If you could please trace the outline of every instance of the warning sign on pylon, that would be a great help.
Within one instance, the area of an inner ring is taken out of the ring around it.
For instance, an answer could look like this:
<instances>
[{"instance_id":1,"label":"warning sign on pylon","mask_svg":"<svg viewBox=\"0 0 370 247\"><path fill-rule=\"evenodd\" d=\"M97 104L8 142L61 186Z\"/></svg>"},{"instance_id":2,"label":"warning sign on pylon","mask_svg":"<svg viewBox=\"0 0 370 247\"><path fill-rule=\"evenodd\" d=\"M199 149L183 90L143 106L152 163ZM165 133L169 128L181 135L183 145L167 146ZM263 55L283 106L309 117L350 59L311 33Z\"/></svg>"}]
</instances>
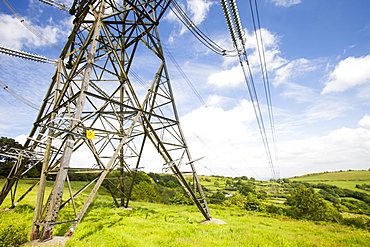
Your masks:
<instances>
[{"instance_id":1,"label":"warning sign on pylon","mask_svg":"<svg viewBox=\"0 0 370 247\"><path fill-rule=\"evenodd\" d=\"M94 139L95 137L95 133L96 132L92 131L87 130L86 133L86 137L89 139Z\"/></svg>"}]
</instances>

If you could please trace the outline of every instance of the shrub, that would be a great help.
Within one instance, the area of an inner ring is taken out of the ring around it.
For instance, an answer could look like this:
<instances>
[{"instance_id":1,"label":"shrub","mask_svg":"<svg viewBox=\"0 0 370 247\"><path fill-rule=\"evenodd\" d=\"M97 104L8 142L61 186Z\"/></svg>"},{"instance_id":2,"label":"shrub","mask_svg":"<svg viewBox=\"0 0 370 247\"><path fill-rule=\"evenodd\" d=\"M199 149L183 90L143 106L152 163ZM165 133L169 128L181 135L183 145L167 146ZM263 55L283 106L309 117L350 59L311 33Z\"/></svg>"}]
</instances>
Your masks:
<instances>
[{"instance_id":1,"label":"shrub","mask_svg":"<svg viewBox=\"0 0 370 247\"><path fill-rule=\"evenodd\" d=\"M237 207L244 208L245 198L246 197L240 194L237 194L229 198L222 203L223 206L230 207Z\"/></svg>"},{"instance_id":2,"label":"shrub","mask_svg":"<svg viewBox=\"0 0 370 247\"><path fill-rule=\"evenodd\" d=\"M300 218L317 221L334 221L339 222L341 218L340 214L334 207L330 205L321 198L315 193L313 189L309 188L302 187L297 188L292 191L291 196L287 198L287 204L293 207L288 211L289 216L296 218Z\"/></svg>"},{"instance_id":3,"label":"shrub","mask_svg":"<svg viewBox=\"0 0 370 247\"><path fill-rule=\"evenodd\" d=\"M5 226L3 224L0 230L0 247L8 247L19 246L24 243L28 241L28 233L27 228L29 227L25 225L13 224L12 224Z\"/></svg>"},{"instance_id":4,"label":"shrub","mask_svg":"<svg viewBox=\"0 0 370 247\"><path fill-rule=\"evenodd\" d=\"M194 203L193 202L189 196L184 192L177 191L174 195L175 196L171 197L169 201L174 204L190 205Z\"/></svg>"},{"instance_id":5,"label":"shrub","mask_svg":"<svg viewBox=\"0 0 370 247\"><path fill-rule=\"evenodd\" d=\"M252 193L250 193L246 196L239 194L237 194L232 197L229 198L222 203L223 206L230 207L238 207L243 208L249 211L262 211L264 210L264 206L262 202L256 197L258 196Z\"/></svg>"},{"instance_id":6,"label":"shrub","mask_svg":"<svg viewBox=\"0 0 370 247\"><path fill-rule=\"evenodd\" d=\"M355 217L353 218L344 218L342 221L344 225L350 226L363 229L369 230L370 228L370 222L364 218L362 217Z\"/></svg>"},{"instance_id":7,"label":"shrub","mask_svg":"<svg viewBox=\"0 0 370 247\"><path fill-rule=\"evenodd\" d=\"M145 201L156 202L160 201L160 198L152 186L146 181L141 181L139 184L135 185L132 194L132 199L135 200L140 200Z\"/></svg>"},{"instance_id":8,"label":"shrub","mask_svg":"<svg viewBox=\"0 0 370 247\"><path fill-rule=\"evenodd\" d=\"M210 201L210 203L215 204L222 204L223 200L224 202L226 198L224 194L225 193L223 193L219 191L218 192L211 194L213 195L209 197Z\"/></svg>"},{"instance_id":9,"label":"shrub","mask_svg":"<svg viewBox=\"0 0 370 247\"><path fill-rule=\"evenodd\" d=\"M265 208L263 204L257 197L258 196L252 193L248 193L246 197L245 196L244 208L249 211L263 211Z\"/></svg>"},{"instance_id":10,"label":"shrub","mask_svg":"<svg viewBox=\"0 0 370 247\"><path fill-rule=\"evenodd\" d=\"M284 209L284 208L277 206L273 204L270 204L265 207L266 212L273 214L280 215L285 215L286 213Z\"/></svg>"}]
</instances>

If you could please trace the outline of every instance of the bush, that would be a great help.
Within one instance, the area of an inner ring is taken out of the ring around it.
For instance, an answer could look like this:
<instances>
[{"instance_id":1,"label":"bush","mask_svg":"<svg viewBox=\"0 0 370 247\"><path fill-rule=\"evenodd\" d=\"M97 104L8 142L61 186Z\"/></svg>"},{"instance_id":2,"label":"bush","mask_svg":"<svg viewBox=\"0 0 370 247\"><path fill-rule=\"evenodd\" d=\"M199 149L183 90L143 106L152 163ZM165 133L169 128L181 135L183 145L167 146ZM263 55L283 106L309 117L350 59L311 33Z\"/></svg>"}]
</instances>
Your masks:
<instances>
[{"instance_id":1,"label":"bush","mask_svg":"<svg viewBox=\"0 0 370 247\"><path fill-rule=\"evenodd\" d=\"M245 196L244 208L249 211L263 211L265 208L263 204L257 197L258 196L252 193L248 193L246 197Z\"/></svg>"},{"instance_id":2,"label":"bush","mask_svg":"<svg viewBox=\"0 0 370 247\"><path fill-rule=\"evenodd\" d=\"M291 196L287 198L287 204L291 206L291 207L288 211L289 216L300 219L305 219L317 221L328 221L339 222L341 218L340 214L334 207L330 205L321 198L315 193L313 189L309 188L302 187L297 188L293 190Z\"/></svg>"},{"instance_id":3,"label":"bush","mask_svg":"<svg viewBox=\"0 0 370 247\"><path fill-rule=\"evenodd\" d=\"M226 198L224 194L225 193L223 193L219 191L218 192L211 194L213 195L209 197L210 203L215 204L222 204L223 200L224 202Z\"/></svg>"},{"instance_id":4,"label":"bush","mask_svg":"<svg viewBox=\"0 0 370 247\"><path fill-rule=\"evenodd\" d=\"M230 207L238 207L243 208L249 211L262 211L264 210L264 206L262 202L256 197L258 196L252 193L250 193L246 196L239 194L237 194L232 197L229 198L222 203L223 206Z\"/></svg>"},{"instance_id":5,"label":"bush","mask_svg":"<svg viewBox=\"0 0 370 247\"><path fill-rule=\"evenodd\" d=\"M223 206L230 207L237 207L244 208L245 198L246 197L240 194L237 194L229 198L222 203Z\"/></svg>"},{"instance_id":6,"label":"bush","mask_svg":"<svg viewBox=\"0 0 370 247\"><path fill-rule=\"evenodd\" d=\"M135 200L147 201L152 202L156 202L160 201L160 198L152 186L146 181L141 181L139 184L135 185L132 194L132 199Z\"/></svg>"},{"instance_id":7,"label":"bush","mask_svg":"<svg viewBox=\"0 0 370 247\"><path fill-rule=\"evenodd\" d=\"M270 205L267 205L265 209L266 211L267 212L272 214L281 215L285 215L286 213L284 209L284 208L277 206L273 204L268 204Z\"/></svg>"},{"instance_id":8,"label":"bush","mask_svg":"<svg viewBox=\"0 0 370 247\"><path fill-rule=\"evenodd\" d=\"M170 197L170 202L174 204L190 205L194 203L193 202L189 196L184 192L177 191L171 199Z\"/></svg>"},{"instance_id":9,"label":"bush","mask_svg":"<svg viewBox=\"0 0 370 247\"><path fill-rule=\"evenodd\" d=\"M24 243L28 241L28 233L27 229L29 227L25 225L19 225L12 224L5 226L3 224L0 230L0 247L10 247L19 246Z\"/></svg>"},{"instance_id":10,"label":"bush","mask_svg":"<svg viewBox=\"0 0 370 247\"><path fill-rule=\"evenodd\" d=\"M364 218L362 217L357 217L353 218L344 218L342 221L344 225L350 226L363 229L370 230L370 222Z\"/></svg>"}]
</instances>

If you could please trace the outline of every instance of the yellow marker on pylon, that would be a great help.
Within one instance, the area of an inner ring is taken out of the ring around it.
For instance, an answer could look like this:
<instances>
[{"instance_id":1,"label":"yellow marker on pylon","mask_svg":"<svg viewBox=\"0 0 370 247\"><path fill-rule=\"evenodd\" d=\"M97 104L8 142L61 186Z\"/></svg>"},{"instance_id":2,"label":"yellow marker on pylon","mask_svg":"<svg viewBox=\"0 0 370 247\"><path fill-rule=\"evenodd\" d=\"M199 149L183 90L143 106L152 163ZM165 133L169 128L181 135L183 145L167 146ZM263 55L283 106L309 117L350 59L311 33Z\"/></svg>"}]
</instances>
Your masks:
<instances>
[{"instance_id":1,"label":"yellow marker on pylon","mask_svg":"<svg viewBox=\"0 0 370 247\"><path fill-rule=\"evenodd\" d=\"M93 131L86 130L86 137L89 139L94 139L95 137L95 132Z\"/></svg>"}]
</instances>

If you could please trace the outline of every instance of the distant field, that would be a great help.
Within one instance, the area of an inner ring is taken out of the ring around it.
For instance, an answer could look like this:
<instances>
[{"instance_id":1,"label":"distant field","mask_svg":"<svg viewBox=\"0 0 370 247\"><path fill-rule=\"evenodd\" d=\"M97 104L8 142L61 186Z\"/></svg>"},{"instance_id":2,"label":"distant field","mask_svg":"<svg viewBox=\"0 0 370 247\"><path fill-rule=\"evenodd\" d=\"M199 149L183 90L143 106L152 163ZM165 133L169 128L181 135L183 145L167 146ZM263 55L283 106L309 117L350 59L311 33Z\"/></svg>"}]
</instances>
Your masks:
<instances>
[{"instance_id":1,"label":"distant field","mask_svg":"<svg viewBox=\"0 0 370 247\"><path fill-rule=\"evenodd\" d=\"M355 188L357 184L370 184L370 170L364 171L353 171L331 172L315 174L310 174L299 177L289 179L292 181L296 181L312 183L324 183L337 186L343 188L364 192L366 191Z\"/></svg>"}]
</instances>

